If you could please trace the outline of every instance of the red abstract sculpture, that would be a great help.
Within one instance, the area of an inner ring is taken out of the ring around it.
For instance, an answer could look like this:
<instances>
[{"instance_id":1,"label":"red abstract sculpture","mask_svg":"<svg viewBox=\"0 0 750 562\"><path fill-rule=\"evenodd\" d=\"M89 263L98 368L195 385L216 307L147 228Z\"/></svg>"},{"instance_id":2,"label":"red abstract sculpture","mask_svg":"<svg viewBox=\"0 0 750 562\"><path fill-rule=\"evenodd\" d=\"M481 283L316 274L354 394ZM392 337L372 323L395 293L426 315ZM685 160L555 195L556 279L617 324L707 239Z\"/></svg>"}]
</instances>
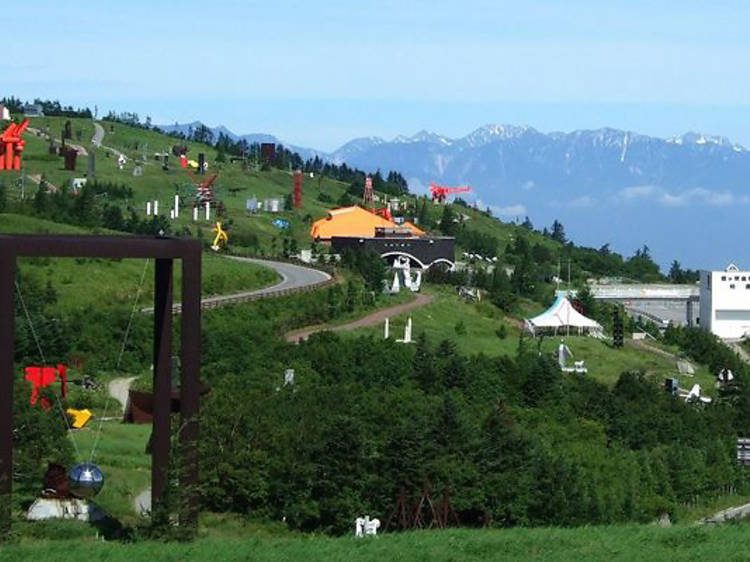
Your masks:
<instances>
[{"instance_id":1,"label":"red abstract sculpture","mask_svg":"<svg viewBox=\"0 0 750 562\"><path fill-rule=\"evenodd\" d=\"M11 123L0 136L0 170L20 170L21 166L21 156L25 146L25 142L21 137L24 132L30 124L30 120L27 119L20 124Z\"/></svg>"},{"instance_id":2,"label":"red abstract sculpture","mask_svg":"<svg viewBox=\"0 0 750 562\"><path fill-rule=\"evenodd\" d=\"M453 187L438 185L433 182L429 186L433 202L444 203L448 195L473 191L472 188L468 186L463 186Z\"/></svg>"},{"instance_id":3,"label":"red abstract sculpture","mask_svg":"<svg viewBox=\"0 0 750 562\"><path fill-rule=\"evenodd\" d=\"M33 384L30 400L30 404L35 406L39 397L39 389L49 386L59 378L61 385L61 395L64 399L67 395L67 384L66 365L59 364L55 367L43 367L31 366L24 369L26 374L25 379ZM49 410L51 406L50 402L46 397L42 397L41 403L45 410Z\"/></svg>"}]
</instances>

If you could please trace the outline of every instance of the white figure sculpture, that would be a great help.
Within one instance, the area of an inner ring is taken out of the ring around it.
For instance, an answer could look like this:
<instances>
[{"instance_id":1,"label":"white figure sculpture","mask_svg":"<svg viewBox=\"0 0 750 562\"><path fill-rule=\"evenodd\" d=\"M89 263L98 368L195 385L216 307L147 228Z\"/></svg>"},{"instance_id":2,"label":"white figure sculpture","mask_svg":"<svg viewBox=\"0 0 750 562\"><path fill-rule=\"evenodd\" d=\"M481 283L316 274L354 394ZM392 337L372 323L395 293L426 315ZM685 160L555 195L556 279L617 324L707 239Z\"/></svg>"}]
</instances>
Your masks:
<instances>
[{"instance_id":1,"label":"white figure sculpture","mask_svg":"<svg viewBox=\"0 0 750 562\"><path fill-rule=\"evenodd\" d=\"M384 339L388 339L389 337L389 318L385 318L384 331Z\"/></svg>"},{"instance_id":2,"label":"white figure sculpture","mask_svg":"<svg viewBox=\"0 0 750 562\"><path fill-rule=\"evenodd\" d=\"M690 391L687 395L685 399L686 404L692 400L698 400L705 404L711 403L712 399L709 397L701 396L701 386L698 384L694 384Z\"/></svg>"},{"instance_id":3,"label":"white figure sculpture","mask_svg":"<svg viewBox=\"0 0 750 562\"><path fill-rule=\"evenodd\" d=\"M127 162L127 158L122 154L120 154L118 158L118 167L121 171L124 167L124 166Z\"/></svg>"},{"instance_id":4,"label":"white figure sculpture","mask_svg":"<svg viewBox=\"0 0 750 562\"><path fill-rule=\"evenodd\" d=\"M152 205L150 201L149 200L146 204L146 214L147 216L151 216L151 207Z\"/></svg>"},{"instance_id":5,"label":"white figure sculpture","mask_svg":"<svg viewBox=\"0 0 750 562\"><path fill-rule=\"evenodd\" d=\"M719 383L724 384L728 383L734 380L733 374L731 370L727 368L723 368L719 373L717 377Z\"/></svg>"},{"instance_id":6,"label":"white figure sculpture","mask_svg":"<svg viewBox=\"0 0 750 562\"><path fill-rule=\"evenodd\" d=\"M174 200L174 214L175 218L179 218L179 195L175 195Z\"/></svg>"},{"instance_id":7,"label":"white figure sculpture","mask_svg":"<svg viewBox=\"0 0 750 562\"><path fill-rule=\"evenodd\" d=\"M567 361L573 357L572 353L569 348L565 345L564 340L560 340L562 341L558 347L558 362L561 369L565 369Z\"/></svg>"},{"instance_id":8,"label":"white figure sculpture","mask_svg":"<svg viewBox=\"0 0 750 562\"><path fill-rule=\"evenodd\" d=\"M293 369L286 369L284 375L284 386L290 385L294 385L295 379L295 370Z\"/></svg>"},{"instance_id":9,"label":"white figure sculpture","mask_svg":"<svg viewBox=\"0 0 750 562\"><path fill-rule=\"evenodd\" d=\"M394 276L393 282L390 291L391 294L398 294L400 290L400 287L399 274L397 271Z\"/></svg>"},{"instance_id":10,"label":"white figure sculpture","mask_svg":"<svg viewBox=\"0 0 750 562\"><path fill-rule=\"evenodd\" d=\"M418 292L421 287L422 275L422 271L416 271L414 280L410 280L410 284L408 286L412 292Z\"/></svg>"},{"instance_id":11,"label":"white figure sculpture","mask_svg":"<svg viewBox=\"0 0 750 562\"><path fill-rule=\"evenodd\" d=\"M159 203L156 199L153 203L153 214L156 216L158 216L159 212L158 207L159 207Z\"/></svg>"},{"instance_id":12,"label":"white figure sculpture","mask_svg":"<svg viewBox=\"0 0 750 562\"><path fill-rule=\"evenodd\" d=\"M381 524L379 519L375 518L370 520L369 514L363 517L359 517L355 519L355 537L362 538L365 536L376 536L379 528Z\"/></svg>"},{"instance_id":13,"label":"white figure sculpture","mask_svg":"<svg viewBox=\"0 0 750 562\"><path fill-rule=\"evenodd\" d=\"M402 278L403 286L414 292L418 292L421 286L422 276L422 272L420 271L415 272L414 278L412 278L409 258L404 256L398 256L395 260L393 266L395 271L394 284L394 288L396 288L395 278Z\"/></svg>"},{"instance_id":14,"label":"white figure sculpture","mask_svg":"<svg viewBox=\"0 0 750 562\"><path fill-rule=\"evenodd\" d=\"M399 343L412 343L412 320L411 315L406 322L404 333L404 338L396 340Z\"/></svg>"},{"instance_id":15,"label":"white figure sculpture","mask_svg":"<svg viewBox=\"0 0 750 562\"><path fill-rule=\"evenodd\" d=\"M365 518L361 517L359 517L355 519L355 537L356 537L360 538L364 536L363 534L364 530Z\"/></svg>"},{"instance_id":16,"label":"white figure sculpture","mask_svg":"<svg viewBox=\"0 0 750 562\"><path fill-rule=\"evenodd\" d=\"M369 520L369 516L365 517L364 531L365 535L373 536L377 535L377 531L380 526L380 521L376 518Z\"/></svg>"}]
</instances>

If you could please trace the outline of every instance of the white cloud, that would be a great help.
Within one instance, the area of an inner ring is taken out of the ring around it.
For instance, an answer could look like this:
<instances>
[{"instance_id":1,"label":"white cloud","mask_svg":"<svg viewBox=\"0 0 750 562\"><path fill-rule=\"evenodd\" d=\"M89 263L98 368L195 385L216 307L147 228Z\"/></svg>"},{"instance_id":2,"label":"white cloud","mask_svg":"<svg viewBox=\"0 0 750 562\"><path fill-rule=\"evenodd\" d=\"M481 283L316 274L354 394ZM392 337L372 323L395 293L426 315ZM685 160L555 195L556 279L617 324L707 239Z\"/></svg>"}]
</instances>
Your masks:
<instances>
[{"instance_id":1,"label":"white cloud","mask_svg":"<svg viewBox=\"0 0 750 562\"><path fill-rule=\"evenodd\" d=\"M649 198L656 192L657 188L655 186L647 185L642 186L636 186L628 187L620 191L619 196L626 200L630 200L640 198Z\"/></svg>"},{"instance_id":2,"label":"white cloud","mask_svg":"<svg viewBox=\"0 0 750 562\"><path fill-rule=\"evenodd\" d=\"M503 207L499 206L489 206L494 215L499 217L503 217L524 216L528 214L527 208L521 204L512 205Z\"/></svg>"},{"instance_id":3,"label":"white cloud","mask_svg":"<svg viewBox=\"0 0 750 562\"><path fill-rule=\"evenodd\" d=\"M725 206L737 203L750 203L750 198L746 196L738 197L727 191L714 191L703 188L694 188L680 192L670 192L660 187L647 185L648 186L634 186L622 189L613 199L618 203L634 201L640 199L653 201L661 205L669 207L677 207L684 206L694 203L713 206Z\"/></svg>"},{"instance_id":4,"label":"white cloud","mask_svg":"<svg viewBox=\"0 0 750 562\"><path fill-rule=\"evenodd\" d=\"M569 201L567 202L567 206L573 208L583 208L592 207L595 203L595 199L590 196L586 195Z\"/></svg>"},{"instance_id":5,"label":"white cloud","mask_svg":"<svg viewBox=\"0 0 750 562\"><path fill-rule=\"evenodd\" d=\"M526 191L528 191L534 188L536 184L533 180L528 180L522 185L522 189Z\"/></svg>"}]
</instances>

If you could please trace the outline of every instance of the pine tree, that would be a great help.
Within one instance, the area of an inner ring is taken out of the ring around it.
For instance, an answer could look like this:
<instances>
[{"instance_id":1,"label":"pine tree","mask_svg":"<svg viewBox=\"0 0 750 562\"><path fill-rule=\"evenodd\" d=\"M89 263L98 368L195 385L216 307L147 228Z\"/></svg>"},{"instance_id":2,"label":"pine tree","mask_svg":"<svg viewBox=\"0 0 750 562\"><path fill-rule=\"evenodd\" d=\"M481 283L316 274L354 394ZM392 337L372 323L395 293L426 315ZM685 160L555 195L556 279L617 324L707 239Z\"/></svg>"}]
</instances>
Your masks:
<instances>
[{"instance_id":1,"label":"pine tree","mask_svg":"<svg viewBox=\"0 0 750 562\"><path fill-rule=\"evenodd\" d=\"M554 220L552 227L551 236L552 239L564 245L567 241L564 228L562 224L558 220Z\"/></svg>"},{"instance_id":2,"label":"pine tree","mask_svg":"<svg viewBox=\"0 0 750 562\"><path fill-rule=\"evenodd\" d=\"M455 235L457 228L456 217L451 205L446 204L444 207L443 214L439 226L441 232L447 236L451 236Z\"/></svg>"}]
</instances>

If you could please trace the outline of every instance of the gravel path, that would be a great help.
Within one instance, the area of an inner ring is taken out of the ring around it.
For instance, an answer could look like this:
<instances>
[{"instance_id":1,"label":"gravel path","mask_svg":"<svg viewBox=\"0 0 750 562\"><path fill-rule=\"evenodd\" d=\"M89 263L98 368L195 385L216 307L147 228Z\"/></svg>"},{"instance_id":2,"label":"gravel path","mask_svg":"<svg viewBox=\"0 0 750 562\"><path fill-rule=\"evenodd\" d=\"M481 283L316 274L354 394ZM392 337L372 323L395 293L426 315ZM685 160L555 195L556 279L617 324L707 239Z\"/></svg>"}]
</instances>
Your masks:
<instances>
[{"instance_id":1,"label":"gravel path","mask_svg":"<svg viewBox=\"0 0 750 562\"><path fill-rule=\"evenodd\" d=\"M100 124L95 122L93 125L95 129L94 135L91 142L95 147L100 147L105 134L104 128Z\"/></svg>"},{"instance_id":2,"label":"gravel path","mask_svg":"<svg viewBox=\"0 0 750 562\"><path fill-rule=\"evenodd\" d=\"M285 336L286 342L298 342L307 339L311 334L322 331L332 331L337 332L354 330L359 328L372 326L382 324L386 318L404 313L430 304L434 299L434 295L422 294L417 294L415 299L411 302L383 309L346 324L335 326L331 326L321 325L311 326L288 332Z\"/></svg>"}]
</instances>

